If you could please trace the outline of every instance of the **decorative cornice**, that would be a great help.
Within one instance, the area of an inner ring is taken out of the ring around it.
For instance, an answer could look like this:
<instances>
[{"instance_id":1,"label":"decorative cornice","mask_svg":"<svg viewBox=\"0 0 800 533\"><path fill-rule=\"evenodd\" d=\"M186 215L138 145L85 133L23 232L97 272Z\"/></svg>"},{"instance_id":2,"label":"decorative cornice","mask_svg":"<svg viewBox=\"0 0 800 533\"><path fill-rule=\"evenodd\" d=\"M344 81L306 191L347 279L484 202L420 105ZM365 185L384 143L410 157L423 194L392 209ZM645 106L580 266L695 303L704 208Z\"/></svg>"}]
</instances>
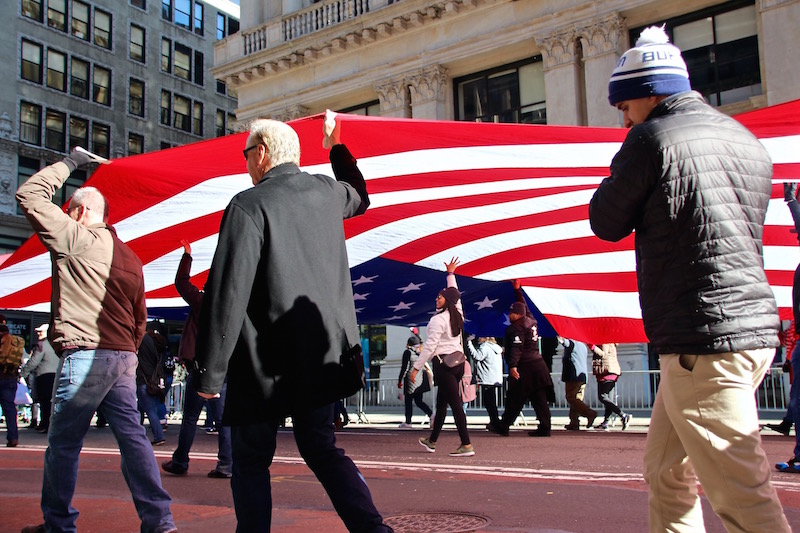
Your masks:
<instances>
[{"instance_id":1,"label":"decorative cornice","mask_svg":"<svg viewBox=\"0 0 800 533\"><path fill-rule=\"evenodd\" d=\"M263 49L247 53L242 58L213 68L211 73L235 87L261 77L254 75L254 70L259 68L258 73L268 76L301 66L308 65L321 58L328 58L332 55L355 50L382 40L394 37L422 26L431 21L456 14L462 14L467 10L475 9L482 4L491 3L495 0L449 0L436 3L408 13L396 14L396 9L387 13L388 17L380 17L381 9L371 13L372 17L359 17L360 24L349 25L345 33L313 32L270 49ZM263 25L248 34L251 39L264 39L254 34L267 31L267 26Z\"/></svg>"}]
</instances>

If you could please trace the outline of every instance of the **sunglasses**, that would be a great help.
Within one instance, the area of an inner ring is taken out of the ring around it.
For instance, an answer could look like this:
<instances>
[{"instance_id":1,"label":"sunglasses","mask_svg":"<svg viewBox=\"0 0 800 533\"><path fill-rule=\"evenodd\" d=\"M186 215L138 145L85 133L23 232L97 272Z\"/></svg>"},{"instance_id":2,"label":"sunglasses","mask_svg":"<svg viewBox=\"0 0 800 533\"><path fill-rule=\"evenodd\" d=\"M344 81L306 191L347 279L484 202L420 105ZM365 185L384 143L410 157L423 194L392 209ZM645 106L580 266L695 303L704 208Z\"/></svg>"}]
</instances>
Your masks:
<instances>
[{"instance_id":1,"label":"sunglasses","mask_svg":"<svg viewBox=\"0 0 800 533\"><path fill-rule=\"evenodd\" d=\"M245 159L246 160L248 156L248 152L253 149L258 147L259 146L264 145L262 144L257 144L252 146L251 146L242 150L243 155Z\"/></svg>"}]
</instances>

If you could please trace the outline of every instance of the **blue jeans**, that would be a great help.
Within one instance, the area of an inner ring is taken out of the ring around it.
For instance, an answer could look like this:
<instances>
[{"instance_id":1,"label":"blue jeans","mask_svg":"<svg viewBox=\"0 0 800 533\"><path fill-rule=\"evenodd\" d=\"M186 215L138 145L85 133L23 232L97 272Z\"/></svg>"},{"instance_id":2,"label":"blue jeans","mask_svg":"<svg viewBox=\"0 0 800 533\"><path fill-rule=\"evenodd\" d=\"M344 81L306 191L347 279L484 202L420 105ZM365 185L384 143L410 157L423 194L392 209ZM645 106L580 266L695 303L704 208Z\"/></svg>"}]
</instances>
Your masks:
<instances>
[{"instance_id":1,"label":"blue jeans","mask_svg":"<svg viewBox=\"0 0 800 533\"><path fill-rule=\"evenodd\" d=\"M158 406L160 403L160 398L148 394L146 384L137 385L136 393L139 406L139 410L147 415L153 436L153 441L159 441L164 440L164 435L158 414Z\"/></svg>"},{"instance_id":2,"label":"blue jeans","mask_svg":"<svg viewBox=\"0 0 800 533\"><path fill-rule=\"evenodd\" d=\"M17 411L14 400L16 395L17 383L16 377L11 377L7 378L4 376L0 378L0 405L3 415L6 419L7 433L7 441L18 441Z\"/></svg>"},{"instance_id":3,"label":"blue jeans","mask_svg":"<svg viewBox=\"0 0 800 533\"><path fill-rule=\"evenodd\" d=\"M99 411L105 416L118 443L121 456L121 471L130 490L141 524L141 533L165 533L175 528L170 508L171 498L162 487L159 471L151 445L140 422L136 402L135 372L138 362L136 354L132 352L99 349L95 350L67 350L59 364L47 445L44 460L44 474L41 506L47 530L63 532L76 532L77 511L72 505L78 470L78 461L83 442L95 411Z\"/></svg>"},{"instance_id":4,"label":"blue jeans","mask_svg":"<svg viewBox=\"0 0 800 533\"><path fill-rule=\"evenodd\" d=\"M178 440L178 445L172 457L173 465L185 470L189 468L189 454L196 432L198 420L203 407L208 402L197 394L196 382L197 376L192 372L187 376L184 403L183 417ZM218 436L218 460L216 470L228 474L232 473L231 429L227 426L222 426L218 418L217 422ZM225 382L220 392L219 403L224 405L227 385ZM214 410L209 402L209 417Z\"/></svg>"},{"instance_id":5,"label":"blue jeans","mask_svg":"<svg viewBox=\"0 0 800 533\"><path fill-rule=\"evenodd\" d=\"M348 530L354 532L387 532L392 530L383 525L381 516L375 507L365 480L351 459L346 456L343 450L336 447L333 420L333 403L326 406L299 413L292 413L293 431L300 454L322 484L335 508ZM271 421L232 427L233 461L233 475L231 483L237 522L237 533L266 533L270 531L272 505L269 468L276 450L276 434L280 420Z\"/></svg>"}]
</instances>

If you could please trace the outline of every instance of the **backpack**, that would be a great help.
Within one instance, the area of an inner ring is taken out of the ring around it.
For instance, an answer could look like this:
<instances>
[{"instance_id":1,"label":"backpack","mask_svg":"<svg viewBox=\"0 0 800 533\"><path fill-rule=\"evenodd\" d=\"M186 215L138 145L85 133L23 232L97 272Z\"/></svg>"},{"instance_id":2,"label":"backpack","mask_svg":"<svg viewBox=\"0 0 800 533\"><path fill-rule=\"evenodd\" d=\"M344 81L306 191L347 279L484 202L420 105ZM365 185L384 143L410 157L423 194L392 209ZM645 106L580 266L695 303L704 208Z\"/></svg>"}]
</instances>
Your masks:
<instances>
[{"instance_id":1,"label":"backpack","mask_svg":"<svg viewBox=\"0 0 800 533\"><path fill-rule=\"evenodd\" d=\"M21 366L23 356L25 352L25 342L23 338L9 333L3 336L0 342L0 365L9 366L17 368Z\"/></svg>"},{"instance_id":2,"label":"backpack","mask_svg":"<svg viewBox=\"0 0 800 533\"><path fill-rule=\"evenodd\" d=\"M472 371L469 362L465 361L464 366L464 373L459 383L459 391L462 402L467 403L476 399L477 394L476 385L472 383L473 379Z\"/></svg>"}]
</instances>

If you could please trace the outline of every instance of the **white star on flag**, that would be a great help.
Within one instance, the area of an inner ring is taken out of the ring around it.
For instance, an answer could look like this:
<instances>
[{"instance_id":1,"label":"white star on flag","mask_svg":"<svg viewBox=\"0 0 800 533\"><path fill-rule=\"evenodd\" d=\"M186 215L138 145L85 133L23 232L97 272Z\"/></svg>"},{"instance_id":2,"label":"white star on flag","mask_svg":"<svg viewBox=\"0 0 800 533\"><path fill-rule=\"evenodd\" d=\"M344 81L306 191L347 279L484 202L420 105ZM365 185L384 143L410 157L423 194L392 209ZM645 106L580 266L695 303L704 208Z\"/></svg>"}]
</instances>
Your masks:
<instances>
[{"instance_id":1,"label":"white star on flag","mask_svg":"<svg viewBox=\"0 0 800 533\"><path fill-rule=\"evenodd\" d=\"M409 285L403 287L399 287L397 290L403 291L403 295L404 294L410 291L419 291L424 284L425 286L425 282L423 282L418 284L412 283L407 284Z\"/></svg>"},{"instance_id":2,"label":"white star on flag","mask_svg":"<svg viewBox=\"0 0 800 533\"><path fill-rule=\"evenodd\" d=\"M398 305L390 306L388 307L392 309L396 312L400 310L410 310L413 303L406 303L401 301Z\"/></svg>"},{"instance_id":3,"label":"white star on flag","mask_svg":"<svg viewBox=\"0 0 800 533\"><path fill-rule=\"evenodd\" d=\"M368 277L363 275L358 279L356 280L352 280L353 286L357 286L364 283L371 283L374 279L378 277L378 275Z\"/></svg>"},{"instance_id":4,"label":"white star on flag","mask_svg":"<svg viewBox=\"0 0 800 533\"><path fill-rule=\"evenodd\" d=\"M483 300L479 302L473 302L477 307L476 311L485 308L492 308L494 303L498 301L498 299L490 299L486 295Z\"/></svg>"}]
</instances>

